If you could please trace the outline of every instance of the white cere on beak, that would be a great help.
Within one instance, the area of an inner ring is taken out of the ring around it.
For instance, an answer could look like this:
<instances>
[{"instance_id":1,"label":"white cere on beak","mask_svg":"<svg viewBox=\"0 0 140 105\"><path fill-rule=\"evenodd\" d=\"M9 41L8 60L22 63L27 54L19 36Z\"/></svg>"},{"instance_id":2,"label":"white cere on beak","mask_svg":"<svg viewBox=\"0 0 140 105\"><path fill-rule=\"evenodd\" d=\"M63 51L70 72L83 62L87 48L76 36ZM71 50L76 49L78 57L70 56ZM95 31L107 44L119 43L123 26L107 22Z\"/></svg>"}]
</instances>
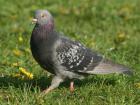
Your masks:
<instances>
[{"instance_id":1,"label":"white cere on beak","mask_svg":"<svg viewBox=\"0 0 140 105\"><path fill-rule=\"evenodd\" d=\"M32 18L32 24L35 24L37 21L38 20L34 18L33 20Z\"/></svg>"}]
</instances>

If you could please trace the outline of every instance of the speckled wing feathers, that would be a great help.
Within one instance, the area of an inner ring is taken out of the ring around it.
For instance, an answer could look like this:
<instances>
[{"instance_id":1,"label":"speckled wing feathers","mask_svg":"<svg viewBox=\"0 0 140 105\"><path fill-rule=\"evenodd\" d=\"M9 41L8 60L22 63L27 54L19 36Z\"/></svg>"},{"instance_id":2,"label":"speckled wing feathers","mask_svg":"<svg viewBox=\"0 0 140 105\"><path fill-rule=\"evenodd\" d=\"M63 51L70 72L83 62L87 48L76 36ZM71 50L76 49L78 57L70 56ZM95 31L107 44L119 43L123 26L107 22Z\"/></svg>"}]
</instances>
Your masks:
<instances>
[{"instance_id":1,"label":"speckled wing feathers","mask_svg":"<svg viewBox=\"0 0 140 105\"><path fill-rule=\"evenodd\" d=\"M61 65L67 68L67 70L78 73L78 72L81 73L81 70L84 74L84 71L93 70L93 68L97 65L98 65L102 58L102 57L97 54L98 53L93 53L92 51L88 49L78 42L69 40L69 39L62 38L62 41L60 46L58 46L56 50L57 54L57 58Z\"/></svg>"}]
</instances>

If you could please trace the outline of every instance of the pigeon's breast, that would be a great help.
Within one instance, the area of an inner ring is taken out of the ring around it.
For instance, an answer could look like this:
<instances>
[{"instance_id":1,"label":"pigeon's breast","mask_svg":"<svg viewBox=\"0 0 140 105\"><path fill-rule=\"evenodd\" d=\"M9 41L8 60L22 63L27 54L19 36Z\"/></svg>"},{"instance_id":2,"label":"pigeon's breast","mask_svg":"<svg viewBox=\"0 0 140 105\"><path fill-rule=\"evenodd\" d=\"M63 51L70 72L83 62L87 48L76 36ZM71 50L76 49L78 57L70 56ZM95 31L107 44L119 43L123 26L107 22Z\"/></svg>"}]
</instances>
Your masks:
<instances>
[{"instance_id":1,"label":"pigeon's breast","mask_svg":"<svg viewBox=\"0 0 140 105\"><path fill-rule=\"evenodd\" d=\"M31 51L34 58L40 65L41 67L45 69L51 73L55 74L54 71L53 63L52 58L52 51L50 47L51 46L47 44L47 41L43 40L34 40L34 38L31 38L30 44L31 46Z\"/></svg>"},{"instance_id":2,"label":"pigeon's breast","mask_svg":"<svg viewBox=\"0 0 140 105\"><path fill-rule=\"evenodd\" d=\"M41 67L54 74L54 63L52 59L53 53L53 47L55 42L58 38L58 37L55 31L53 30L48 30L46 27L42 26L37 26L37 24L33 30L30 42L32 54L35 59L40 65Z\"/></svg>"}]
</instances>

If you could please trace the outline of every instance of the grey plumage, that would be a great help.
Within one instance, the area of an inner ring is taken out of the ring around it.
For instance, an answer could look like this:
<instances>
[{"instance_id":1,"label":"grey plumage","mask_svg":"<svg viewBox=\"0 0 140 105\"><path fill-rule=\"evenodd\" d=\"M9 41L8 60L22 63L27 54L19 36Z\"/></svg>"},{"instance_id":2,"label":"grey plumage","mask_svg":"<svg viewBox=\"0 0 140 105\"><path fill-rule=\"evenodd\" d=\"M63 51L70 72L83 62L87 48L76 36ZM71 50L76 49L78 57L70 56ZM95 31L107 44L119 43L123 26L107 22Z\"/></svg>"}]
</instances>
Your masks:
<instances>
[{"instance_id":1,"label":"grey plumage","mask_svg":"<svg viewBox=\"0 0 140 105\"><path fill-rule=\"evenodd\" d=\"M85 75L94 74L99 74L120 73L124 73L131 74L131 71L126 67L122 65L114 63L112 61L104 59L104 57L96 52L91 50L83 45L76 41L71 40L61 35L57 32L56 32L53 19L50 13L46 10L39 10L35 13L36 23L36 24L33 30L30 43L31 47L32 54L35 59L40 65L43 68L55 75L52 81L51 85L47 91L51 90L59 86L60 83L62 82L67 78L71 79L75 78L79 79L83 79Z\"/></svg>"}]
</instances>

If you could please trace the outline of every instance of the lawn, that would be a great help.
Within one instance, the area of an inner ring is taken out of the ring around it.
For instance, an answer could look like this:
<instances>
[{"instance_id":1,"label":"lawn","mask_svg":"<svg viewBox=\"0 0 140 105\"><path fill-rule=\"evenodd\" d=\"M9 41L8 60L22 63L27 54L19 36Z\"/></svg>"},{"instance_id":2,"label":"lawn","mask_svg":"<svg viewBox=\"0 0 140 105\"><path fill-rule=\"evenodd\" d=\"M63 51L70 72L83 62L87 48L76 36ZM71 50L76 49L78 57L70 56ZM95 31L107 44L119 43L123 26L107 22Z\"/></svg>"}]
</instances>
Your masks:
<instances>
[{"instance_id":1,"label":"lawn","mask_svg":"<svg viewBox=\"0 0 140 105\"><path fill-rule=\"evenodd\" d=\"M0 58L0 105L140 105L140 38L140 0L44 0L40 1L30 0L0 0ZM131 68L134 73L131 77L120 74L98 75L93 75L81 81L77 80L75 82L75 89L74 93L70 93L69 88L69 80L59 86L60 87L51 92L45 96L40 95L41 91L49 86L52 76L41 68L35 61L31 55L29 43L32 30L34 25L30 23L36 9L48 9L53 15L55 19L56 29L60 32L65 34L66 36L79 41L88 47L97 51L104 55L107 58L111 59L116 62L123 64ZM33 79L28 77L21 72L19 68L25 68L28 72L33 74Z\"/></svg>"}]
</instances>

